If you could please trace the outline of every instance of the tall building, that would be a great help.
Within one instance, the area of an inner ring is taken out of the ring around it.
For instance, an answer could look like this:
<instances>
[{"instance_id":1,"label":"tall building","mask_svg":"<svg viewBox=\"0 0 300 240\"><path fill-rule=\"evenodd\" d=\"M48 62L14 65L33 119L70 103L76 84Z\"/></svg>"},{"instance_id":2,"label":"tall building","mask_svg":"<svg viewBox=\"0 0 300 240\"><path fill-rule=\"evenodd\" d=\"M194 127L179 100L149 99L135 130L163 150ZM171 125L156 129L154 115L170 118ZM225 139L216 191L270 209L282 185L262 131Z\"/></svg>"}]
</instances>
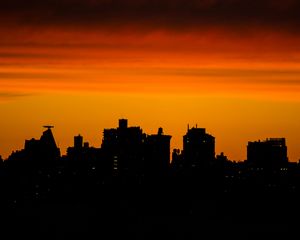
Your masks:
<instances>
[{"instance_id":1,"label":"tall building","mask_svg":"<svg viewBox=\"0 0 300 240\"><path fill-rule=\"evenodd\" d=\"M83 145L83 137L79 134L78 136L74 136L74 148L77 149L82 149Z\"/></svg>"},{"instance_id":2,"label":"tall building","mask_svg":"<svg viewBox=\"0 0 300 240\"><path fill-rule=\"evenodd\" d=\"M287 151L286 141L285 138L270 138L263 141L248 142L247 151L247 160L250 165L258 167L273 168L286 166L288 162Z\"/></svg>"},{"instance_id":3,"label":"tall building","mask_svg":"<svg viewBox=\"0 0 300 240\"><path fill-rule=\"evenodd\" d=\"M211 135L207 134L205 128L193 128L187 130L187 134L183 136L183 156L186 168L190 168L195 169L206 167L215 159L215 138Z\"/></svg>"},{"instance_id":4,"label":"tall building","mask_svg":"<svg viewBox=\"0 0 300 240\"><path fill-rule=\"evenodd\" d=\"M107 174L110 175L118 176L119 174L119 161L118 142L118 138L117 129L104 129L103 134L103 138L101 148L103 152L104 157L104 161L106 161L107 165Z\"/></svg>"},{"instance_id":5,"label":"tall building","mask_svg":"<svg viewBox=\"0 0 300 240\"><path fill-rule=\"evenodd\" d=\"M67 155L70 160L83 160L84 156L84 150L85 150L83 146L83 137L79 134L78 136L74 136L74 142L73 147L68 147L67 150Z\"/></svg>"},{"instance_id":6,"label":"tall building","mask_svg":"<svg viewBox=\"0 0 300 240\"><path fill-rule=\"evenodd\" d=\"M103 138L102 147L105 157L111 161L112 171L113 175L130 176L135 177L140 176L143 168L143 146L145 135L140 127L128 127L128 123L127 119L120 119L118 128L114 129L105 129L103 133Z\"/></svg>"},{"instance_id":7,"label":"tall building","mask_svg":"<svg viewBox=\"0 0 300 240\"><path fill-rule=\"evenodd\" d=\"M162 177L167 175L169 170L170 164L170 146L171 136L163 134L163 129L159 128L157 134L150 135L146 137L145 144L145 165L144 163L145 175L147 176Z\"/></svg>"}]
</instances>

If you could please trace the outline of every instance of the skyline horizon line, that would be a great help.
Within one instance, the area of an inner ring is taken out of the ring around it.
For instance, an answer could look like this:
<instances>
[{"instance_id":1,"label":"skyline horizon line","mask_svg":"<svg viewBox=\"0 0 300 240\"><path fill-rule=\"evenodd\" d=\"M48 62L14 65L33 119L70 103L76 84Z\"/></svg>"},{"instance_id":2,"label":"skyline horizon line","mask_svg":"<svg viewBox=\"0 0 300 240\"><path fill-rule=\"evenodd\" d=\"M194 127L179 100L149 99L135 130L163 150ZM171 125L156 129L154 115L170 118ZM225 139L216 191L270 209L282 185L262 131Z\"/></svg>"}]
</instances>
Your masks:
<instances>
[{"instance_id":1,"label":"skyline horizon line","mask_svg":"<svg viewBox=\"0 0 300 240\"><path fill-rule=\"evenodd\" d=\"M265 142L269 140L278 139L282 139L286 142L287 138L283 136L274 136L272 137L259 138L256 140L248 140L246 145L245 146L246 149L248 144L251 142ZM157 135L159 134L159 130L161 129L163 130L162 135L169 136L171 136L171 140L174 136L170 134L165 134L162 126L157 127L158 130L157 133L145 133L141 125L133 125L131 126L126 126L129 128L133 128L137 127L141 129L142 131L146 136ZM233 159L227 156L226 151L220 150L222 151L216 151L215 157L216 157L223 154L227 157L229 161L234 162L243 162L247 161L247 156L243 159ZM103 128L100 143L101 141L100 146L96 146L93 144L90 145L90 141L84 141L84 143L87 143L89 148L96 148L101 149L101 147L103 140L103 134L106 129L117 129L120 127L118 126L114 128ZM186 133L191 129L204 129L205 132L208 128L204 127L198 127L198 123L193 124L192 126L189 122L187 125L187 129ZM55 138L58 148L63 151L61 151L61 157L66 156L68 148L72 147L73 146L68 146L63 149L60 147L60 143ZM170 155L171 157L174 150L179 150L181 153L183 150L183 142L182 140L181 143L181 148L177 147L172 144L172 140L171 142ZM8 160L9 156L15 152L21 151L21 149L13 149L5 158L0 152L0 158L1 156L4 161ZM45 131L55 128L55 125L49 124L44 124L40 126L43 128L47 128L47 130ZM291 160L288 155L288 162L296 162L294 163L300 162L300 158L296 160ZM79 133L74 135L73 136L73 140L75 136L80 136L84 137L84 134ZM121 117L123 118L118 118L119 122L121 120L128 120L128 118L125 118ZM39 139L37 138L33 137L28 139L24 139L24 141L31 139ZM206 133L212 136L216 139L216 137L210 133ZM183 140L184 135L183 134L182 139Z\"/></svg>"}]
</instances>

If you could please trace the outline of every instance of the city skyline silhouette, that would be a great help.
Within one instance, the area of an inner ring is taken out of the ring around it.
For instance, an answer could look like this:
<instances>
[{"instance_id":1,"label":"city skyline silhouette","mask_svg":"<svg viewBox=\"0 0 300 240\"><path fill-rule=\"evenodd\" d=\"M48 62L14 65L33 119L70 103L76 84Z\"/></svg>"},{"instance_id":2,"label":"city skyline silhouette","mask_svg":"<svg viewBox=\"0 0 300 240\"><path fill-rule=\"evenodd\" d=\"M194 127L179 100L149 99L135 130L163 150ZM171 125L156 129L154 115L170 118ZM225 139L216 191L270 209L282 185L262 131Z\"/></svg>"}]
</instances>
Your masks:
<instances>
[{"instance_id":1,"label":"city skyline silhouette","mask_svg":"<svg viewBox=\"0 0 300 240\"><path fill-rule=\"evenodd\" d=\"M274 137L268 137L265 139L258 139L250 141L249 139L248 144L253 141L255 142L253 143L257 142L266 141L264 142L272 141L272 139L277 140L283 139L284 143L286 140L286 138L282 137L278 137L272 136ZM245 153L246 157L247 158L240 160L242 159L230 159L230 161L237 161L241 162L242 161L246 161L248 156ZM203 129L204 132L206 128L198 128L198 124L195 124L195 126L192 126L191 129L199 129L199 131L203 131L200 129ZM67 154L70 147L69 145L65 150L61 149L59 150L65 153L61 155L63 155ZM41 127L48 129L48 130L54 128L54 126L49 125L45 125ZM224 154L224 151L226 154L226 149L221 150L219 153L220 154ZM183 139L182 145L184 149L184 147L185 141ZM26 147L27 142L29 142L29 140L26 140L24 146ZM105 137L105 133L102 137L102 143ZM190 124L187 124L188 131L190 128ZM174 148L174 150L183 150L179 148L178 148ZM78 137L81 136L81 138L85 137L83 135L82 137L79 132ZM85 142L85 145L86 143L89 147L90 143L89 142ZM17 149L15 149L11 152L18 151L18 149ZM101 143L99 146L92 146L95 147L101 147ZM104 133L106 131L108 131L108 129L104 129ZM172 141L170 141L170 146L172 146ZM288 152L286 152L287 158L288 160ZM245 142L245 150L247 146ZM124 119L124 121L126 120L128 123L128 120L126 119ZM4 158L4 160L8 158L9 156L6 158ZM150 135L146 133L144 133L147 135ZM295 160L291 162L296 162ZM160 126L159 129L162 129ZM121 121L122 119L118 120ZM296 160L299 161L300 159ZM170 136L171 138L173 137L171 136ZM170 161L172 160L171 158ZM0 155L1 157L1 153Z\"/></svg>"},{"instance_id":2,"label":"city skyline silhouette","mask_svg":"<svg viewBox=\"0 0 300 240\"><path fill-rule=\"evenodd\" d=\"M78 0L0 0L0 191L0 239L7 239L142 239L270 239L274 238L297 239L300 220L300 93L300 1L293 0Z\"/></svg>"},{"instance_id":3,"label":"city skyline silhouette","mask_svg":"<svg viewBox=\"0 0 300 240\"><path fill-rule=\"evenodd\" d=\"M271 137L270 136L264 139L261 139L251 140L257 142L264 141L268 141L274 139L284 139L285 142L286 140L286 138L277 136L276 138L275 136ZM243 161L247 160L247 154L245 154L246 156L246 158L242 159L229 159L232 161ZM65 149L59 149L65 154L61 154L63 155L67 154L68 148L71 146L66 146L68 147L64 150ZM44 125L43 128L50 129L54 128L54 126L48 125ZM198 129L198 124L195 124L195 126L192 126L191 129ZM219 153L226 153L226 151L225 149L221 149ZM299 161L300 159L294 159L293 163L294 162ZM190 128L190 124L187 124L187 128L189 129ZM19 150L17 149L13 149L12 152L17 151ZM102 136L102 141L104 140L105 136ZM78 136L79 136L83 137L79 132ZM8 157L3 159L6 160L9 156L11 153L7 156ZM201 128L198 130L203 129L205 132L205 128ZM184 142L183 140L182 145L184 148ZM181 148L174 148L174 150L177 149L179 150ZM85 142L85 144L90 144L89 142ZM30 140L26 140L25 143L26 146L26 142ZM248 143L251 142L249 139ZM95 147L100 147L98 146L92 146ZM127 119L124 120L128 121ZM3 158L1 154L0 155ZM171 145L172 147L172 142ZM246 149L246 144L245 147ZM148 133L147 135L149 135ZM184 137L183 135L182 137ZM34 139L33 137L32 139ZM104 130L105 132L105 129ZM101 146L101 143L100 144ZM287 154L288 156L288 153Z\"/></svg>"},{"instance_id":4,"label":"city skyline silhouette","mask_svg":"<svg viewBox=\"0 0 300 240\"><path fill-rule=\"evenodd\" d=\"M189 126L183 138L183 149L171 149L170 142L172 137L165 134L163 128L159 127L156 134L146 134L139 126L130 126L127 119L120 119L116 128L104 129L102 144L98 148L89 145L80 134L74 137L73 146L68 147L66 155L62 155L52 132L53 126L45 126L40 138L25 140L24 149L14 151L7 160L0 162L0 188L3 194L0 205L5 217L3 223L11 234L14 226L29 234L34 231L38 234L49 234L49 238L77 234L88 237L106 235L113 231L112 239L139 234L144 239L149 239L158 234L168 236L192 239L208 234L212 236L239 239L241 234L246 237L257 236L273 236L279 233L295 233L293 227L287 232L286 226L300 211L298 201L300 197L300 163L288 162L287 149L285 138L271 138L261 141L247 142L247 159L243 162L230 161L223 153L215 154L216 138L203 128ZM144 219L137 229L129 225L138 219ZM57 222L57 216L66 219L68 223ZM83 224L81 218L88 218L89 224ZM281 224L279 229L266 227ZM243 227L250 228L248 233L243 233ZM147 224L152 224L152 230L147 229ZM192 229L193 222L200 225ZM226 232L213 232L216 228ZM160 224L155 226L157 219L161 219ZM183 224L182 217L188 221ZM229 225L235 226L232 230Z\"/></svg>"}]
</instances>

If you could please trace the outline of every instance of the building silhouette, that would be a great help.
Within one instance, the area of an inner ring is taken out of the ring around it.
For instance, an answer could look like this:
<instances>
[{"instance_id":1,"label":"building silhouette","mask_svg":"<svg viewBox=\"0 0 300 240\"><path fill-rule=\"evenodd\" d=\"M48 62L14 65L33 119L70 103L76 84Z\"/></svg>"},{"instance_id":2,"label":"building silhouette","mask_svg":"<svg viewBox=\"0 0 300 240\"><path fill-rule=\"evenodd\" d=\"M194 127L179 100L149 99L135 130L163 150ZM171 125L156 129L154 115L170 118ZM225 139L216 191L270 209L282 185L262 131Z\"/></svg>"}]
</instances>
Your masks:
<instances>
[{"instance_id":1,"label":"building silhouette","mask_svg":"<svg viewBox=\"0 0 300 240\"><path fill-rule=\"evenodd\" d=\"M60 158L60 150L57 146L51 129L54 127L50 126L43 126L48 129L46 130L45 130L40 138L41 139L37 139L33 138L29 140L25 140L24 149L20 151L13 152L9 158L10 159L19 160L21 159L33 162L37 163L36 164L50 161L59 160Z\"/></svg>"},{"instance_id":2,"label":"building silhouette","mask_svg":"<svg viewBox=\"0 0 300 240\"><path fill-rule=\"evenodd\" d=\"M103 158L102 153L102 149L100 148L90 147L89 143L83 141L83 137L79 134L80 135L74 136L74 143L72 147L68 147L67 150L67 155L63 158L68 161L69 166L73 166L73 168L78 168L80 165L81 167L82 168L88 169L95 174L96 170L101 176L105 176L109 171L108 163L107 162L105 158Z\"/></svg>"},{"instance_id":3,"label":"building silhouette","mask_svg":"<svg viewBox=\"0 0 300 240\"><path fill-rule=\"evenodd\" d=\"M87 152L89 147L86 145L85 147L83 142L83 138L80 134L76 136L74 136L74 142L73 147L68 147L67 150L67 157L71 160L79 161L82 160L86 159L87 156L86 155Z\"/></svg>"},{"instance_id":4,"label":"building silhouette","mask_svg":"<svg viewBox=\"0 0 300 240\"><path fill-rule=\"evenodd\" d=\"M275 168L286 167L288 163L287 150L286 142L285 138L270 138L263 141L248 142L247 149L247 161L250 166L265 168Z\"/></svg>"},{"instance_id":5,"label":"building silhouette","mask_svg":"<svg viewBox=\"0 0 300 240\"><path fill-rule=\"evenodd\" d=\"M118 128L114 129L104 129L103 136L102 148L104 156L111 164L111 171L114 176L129 177L137 178L142 175L143 163L144 158L143 157L143 146L145 139L145 135L140 127L128 127L128 119L120 119Z\"/></svg>"},{"instance_id":6,"label":"building silhouette","mask_svg":"<svg viewBox=\"0 0 300 240\"><path fill-rule=\"evenodd\" d=\"M79 134L78 136L74 136L74 149L82 149L83 145L83 137Z\"/></svg>"},{"instance_id":7,"label":"building silhouette","mask_svg":"<svg viewBox=\"0 0 300 240\"><path fill-rule=\"evenodd\" d=\"M185 168L194 170L206 168L214 161L215 157L215 138L211 135L207 134L205 128L193 128L187 130L187 134L183 136L183 156Z\"/></svg>"},{"instance_id":8,"label":"building silhouette","mask_svg":"<svg viewBox=\"0 0 300 240\"><path fill-rule=\"evenodd\" d=\"M163 130L162 128L158 128L158 134L148 135L145 141L144 165L145 173L146 176L157 177L162 177L167 176L170 166L170 146L171 136L169 135L164 135Z\"/></svg>"},{"instance_id":9,"label":"building silhouette","mask_svg":"<svg viewBox=\"0 0 300 240\"><path fill-rule=\"evenodd\" d=\"M184 163L182 151L179 149L173 149L172 154L172 159L170 168L171 174L171 175L175 176L180 174L180 170L181 172L184 168Z\"/></svg>"}]
</instances>

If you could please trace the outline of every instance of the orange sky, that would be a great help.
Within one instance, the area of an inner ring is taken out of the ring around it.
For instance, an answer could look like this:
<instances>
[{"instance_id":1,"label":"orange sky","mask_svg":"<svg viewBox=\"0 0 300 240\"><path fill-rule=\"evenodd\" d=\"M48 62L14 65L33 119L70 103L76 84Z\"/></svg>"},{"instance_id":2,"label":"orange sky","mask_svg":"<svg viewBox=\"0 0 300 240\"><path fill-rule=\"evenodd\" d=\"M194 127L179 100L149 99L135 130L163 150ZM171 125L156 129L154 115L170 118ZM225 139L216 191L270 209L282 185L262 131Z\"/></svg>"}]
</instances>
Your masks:
<instances>
[{"instance_id":1,"label":"orange sky","mask_svg":"<svg viewBox=\"0 0 300 240\"><path fill-rule=\"evenodd\" d=\"M286 137L290 161L297 161L300 157L299 145L300 141L300 47L299 43L300 35L285 25L268 25L259 28L259 24L226 26L222 24L212 23L198 27L187 23L175 27L159 15L162 27L156 21L154 25L147 20L145 24L127 22L124 26L118 22L97 25L83 24L71 23L55 24L30 22L26 24L17 25L8 13L6 18L10 20L7 26L0 24L0 111L2 117L0 131L0 154L7 158L11 151L23 147L24 139L41 136L41 126L47 124L55 125L54 133L63 153L72 143L73 136L81 133L93 146L100 146L103 128L116 127L118 118L129 118L129 125L140 125L147 134L155 133L158 127L163 127L166 133L172 135L172 147L182 148L182 138L188 124L206 128L208 132L216 137L217 154L223 151L232 160L245 160L247 142L270 137ZM209 6L214 3L208 1L202 1L207 3Z\"/></svg>"}]
</instances>

